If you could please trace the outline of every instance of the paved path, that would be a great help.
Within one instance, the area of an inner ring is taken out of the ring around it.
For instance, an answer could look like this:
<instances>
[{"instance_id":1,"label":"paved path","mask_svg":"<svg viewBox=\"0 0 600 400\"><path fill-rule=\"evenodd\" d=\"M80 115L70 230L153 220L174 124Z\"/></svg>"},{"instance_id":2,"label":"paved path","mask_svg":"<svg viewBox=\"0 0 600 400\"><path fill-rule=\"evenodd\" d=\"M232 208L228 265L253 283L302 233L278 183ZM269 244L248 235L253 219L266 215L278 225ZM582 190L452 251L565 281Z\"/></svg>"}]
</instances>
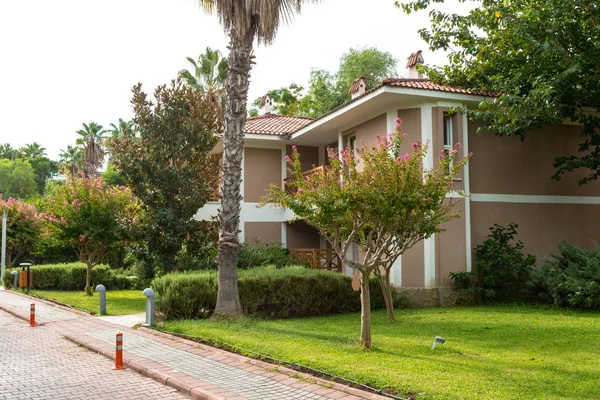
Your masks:
<instances>
[{"instance_id":1,"label":"paved path","mask_svg":"<svg viewBox=\"0 0 600 400\"><path fill-rule=\"evenodd\" d=\"M196 399L223 400L323 400L334 399L353 400L366 399L381 400L385 397L352 388L248 358L144 328L135 330L126 326L117 325L109 321L74 312L67 308L8 291L0 291L0 308L10 312L24 319L29 319L29 304L35 301L38 320L45 325L34 328L21 328L22 332L27 332L31 335L53 335L53 341L66 345L62 337L114 360L116 332L123 332L124 363L129 367L128 373L142 380L130 370L139 372ZM26 354L20 353L19 359L30 358L31 367L37 363L46 365L53 356L46 356L44 347L36 346ZM19 335L14 333L6 340L0 339L4 343L11 342L10 346L25 345L28 340L20 341ZM110 361L105 359L102 368L109 377L124 371L110 371ZM94 373L88 376L90 388L96 387ZM6 351L0 346L0 355ZM77 398L68 393L67 398ZM23 369L17 368L16 375ZM3 384L0 377L0 389Z\"/></svg>"},{"instance_id":2,"label":"paved path","mask_svg":"<svg viewBox=\"0 0 600 400\"><path fill-rule=\"evenodd\" d=\"M139 399L160 399L171 400L188 398L172 388L163 385L131 370L113 371L111 360L93 353L66 340L56 331L45 326L30 328L26 322L0 310L0 399Z\"/></svg>"}]
</instances>

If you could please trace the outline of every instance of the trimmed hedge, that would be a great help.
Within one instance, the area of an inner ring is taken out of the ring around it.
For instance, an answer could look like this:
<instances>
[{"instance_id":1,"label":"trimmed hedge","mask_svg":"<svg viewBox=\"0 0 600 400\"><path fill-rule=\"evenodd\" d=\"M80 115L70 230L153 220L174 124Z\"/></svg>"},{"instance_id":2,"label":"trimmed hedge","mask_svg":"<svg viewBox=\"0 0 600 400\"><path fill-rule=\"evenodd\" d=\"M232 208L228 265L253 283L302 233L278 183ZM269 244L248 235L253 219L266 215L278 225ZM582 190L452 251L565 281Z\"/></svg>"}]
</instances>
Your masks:
<instances>
[{"instance_id":1,"label":"trimmed hedge","mask_svg":"<svg viewBox=\"0 0 600 400\"><path fill-rule=\"evenodd\" d=\"M360 299L359 292L354 291L351 286L352 278L346 275L327 271L313 270L298 266L287 267L278 269L273 266L268 266L239 271L239 291L243 312L248 315L269 318L282 318L324 315L360 311ZM210 316L215 309L217 294L217 273L213 271L188 273L172 273L156 279L151 283L157 294L157 310L169 319L187 319L204 318ZM377 279L371 279L371 305L372 309L385 307L380 287Z\"/></svg>"},{"instance_id":2,"label":"trimmed hedge","mask_svg":"<svg viewBox=\"0 0 600 400\"><path fill-rule=\"evenodd\" d=\"M38 265L31 266L32 278L32 289L40 290L82 291L85 286L86 278L86 264L78 263L70 264ZM93 288L98 284L102 284L109 290L130 289L132 286L132 281L128 278L122 275L116 273L107 266L103 265L98 265L91 270L91 283ZM12 287L13 279L11 273L12 270L7 269L3 278L5 287ZM20 271L20 269L15 268L15 270Z\"/></svg>"}]
</instances>

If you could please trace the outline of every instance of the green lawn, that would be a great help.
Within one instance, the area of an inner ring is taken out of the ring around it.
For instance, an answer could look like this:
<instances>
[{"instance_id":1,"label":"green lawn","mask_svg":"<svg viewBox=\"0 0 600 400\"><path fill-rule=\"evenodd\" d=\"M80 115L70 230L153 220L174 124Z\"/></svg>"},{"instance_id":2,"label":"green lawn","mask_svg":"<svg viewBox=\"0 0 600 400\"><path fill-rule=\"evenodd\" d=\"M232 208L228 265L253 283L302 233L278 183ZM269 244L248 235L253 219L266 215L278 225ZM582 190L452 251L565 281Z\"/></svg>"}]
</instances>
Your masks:
<instances>
[{"instance_id":1,"label":"green lawn","mask_svg":"<svg viewBox=\"0 0 600 400\"><path fill-rule=\"evenodd\" d=\"M162 329L197 337L215 339L276 358L298 363L400 394L416 393L418 399L600 399L600 314L583 313L545 308L512 306L480 306L462 308L397 310L398 323L391 323L386 320L384 310L373 312L373 351L361 351L358 346L360 315L356 314L289 320L261 320L243 319L217 322L208 320L184 321L167 321ZM443 336L447 343L432 351L431 346L435 335Z\"/></svg>"},{"instance_id":2,"label":"green lawn","mask_svg":"<svg viewBox=\"0 0 600 400\"><path fill-rule=\"evenodd\" d=\"M107 315L120 315L135 314L144 312L145 308L145 297L141 295L142 290L117 290L113 291L107 291ZM89 296L82 292L52 291L32 290L31 294L37 296L58 301L80 309L86 310L98 314L99 312L99 294L94 291L93 296Z\"/></svg>"}]
</instances>

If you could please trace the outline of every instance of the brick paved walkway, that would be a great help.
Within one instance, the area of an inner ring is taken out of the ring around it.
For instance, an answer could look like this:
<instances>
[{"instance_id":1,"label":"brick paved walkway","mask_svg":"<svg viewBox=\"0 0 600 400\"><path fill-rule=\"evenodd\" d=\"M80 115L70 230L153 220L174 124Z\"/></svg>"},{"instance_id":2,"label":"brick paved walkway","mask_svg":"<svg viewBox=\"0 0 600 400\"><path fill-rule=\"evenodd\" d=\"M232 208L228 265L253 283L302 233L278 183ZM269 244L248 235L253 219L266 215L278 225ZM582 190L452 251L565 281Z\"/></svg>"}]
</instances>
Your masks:
<instances>
[{"instance_id":1,"label":"brick paved walkway","mask_svg":"<svg viewBox=\"0 0 600 400\"><path fill-rule=\"evenodd\" d=\"M27 399L158 399L172 400L187 398L175 390L141 375L131 370L115 371L111 369L113 363L104 357L90 352L62 338L58 332L45 326L30 328L26 322L0 310L0 399L14 400Z\"/></svg>"},{"instance_id":2,"label":"brick paved walkway","mask_svg":"<svg viewBox=\"0 0 600 400\"><path fill-rule=\"evenodd\" d=\"M116 332L123 332L124 363L129 368L178 390L182 393L196 399L225 400L283 400L287 399L308 400L325 400L332 399L355 400L363 399L382 400L387 398L382 396L365 392L336 383L317 378L248 358L151 330L142 328L135 330L87 315L72 313L68 309L7 291L0 291L0 307L24 319L29 319L29 303L36 302L36 312L43 316L44 327L27 329L34 331L41 329L52 331L56 334L114 360ZM43 351L32 350L32 354L37 354L37 359L43 358Z\"/></svg>"}]
</instances>

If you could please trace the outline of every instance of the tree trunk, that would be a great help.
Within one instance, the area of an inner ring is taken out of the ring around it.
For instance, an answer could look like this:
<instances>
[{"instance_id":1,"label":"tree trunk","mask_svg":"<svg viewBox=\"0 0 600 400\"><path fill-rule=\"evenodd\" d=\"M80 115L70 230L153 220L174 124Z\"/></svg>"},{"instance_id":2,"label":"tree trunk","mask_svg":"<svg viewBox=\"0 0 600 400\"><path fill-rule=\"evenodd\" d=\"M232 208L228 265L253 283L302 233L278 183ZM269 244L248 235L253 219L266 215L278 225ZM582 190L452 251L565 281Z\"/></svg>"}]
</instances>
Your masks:
<instances>
[{"instance_id":1,"label":"tree trunk","mask_svg":"<svg viewBox=\"0 0 600 400\"><path fill-rule=\"evenodd\" d=\"M221 203L218 215L219 228L218 259L219 268L218 279L218 293L214 316L239 316L242 312L239 298L237 272L237 255L240 212L240 204L242 197L240 191L241 177L241 168L243 153L243 130L246 119L246 107L250 73L253 57L252 53L254 36L253 31L243 32L238 31L234 28L230 31L229 62L229 69L226 83L227 101L225 113L225 130L223 136L223 156L222 177L220 186L221 196Z\"/></svg>"},{"instance_id":2,"label":"tree trunk","mask_svg":"<svg viewBox=\"0 0 600 400\"><path fill-rule=\"evenodd\" d=\"M84 290L87 295L92 295L92 291L90 282L91 280L91 273L92 265L89 263L87 263L86 280L86 285Z\"/></svg>"},{"instance_id":3,"label":"tree trunk","mask_svg":"<svg viewBox=\"0 0 600 400\"><path fill-rule=\"evenodd\" d=\"M371 315L370 300L369 279L370 271L367 272L361 271L361 330L360 347L365 349L369 349L372 347L371 342Z\"/></svg>"},{"instance_id":4,"label":"tree trunk","mask_svg":"<svg viewBox=\"0 0 600 400\"><path fill-rule=\"evenodd\" d=\"M383 274L378 268L374 271L380 283L385 304L388 318L391 321L395 321L394 307L393 296L390 278L390 269L385 268Z\"/></svg>"}]
</instances>

